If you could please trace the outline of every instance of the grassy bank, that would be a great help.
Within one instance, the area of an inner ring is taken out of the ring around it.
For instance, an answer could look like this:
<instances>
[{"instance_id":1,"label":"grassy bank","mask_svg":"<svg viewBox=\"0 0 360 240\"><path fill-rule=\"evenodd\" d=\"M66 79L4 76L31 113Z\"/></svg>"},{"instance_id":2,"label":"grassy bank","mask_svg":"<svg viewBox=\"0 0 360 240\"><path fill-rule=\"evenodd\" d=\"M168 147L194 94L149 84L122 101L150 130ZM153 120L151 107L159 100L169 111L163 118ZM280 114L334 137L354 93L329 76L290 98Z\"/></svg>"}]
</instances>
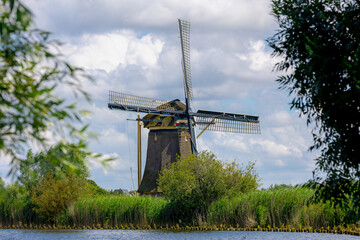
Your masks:
<instances>
[{"instance_id":1,"label":"grassy bank","mask_svg":"<svg viewBox=\"0 0 360 240\"><path fill-rule=\"evenodd\" d=\"M139 197L122 196L100 197L78 201L65 212L59 219L59 223L80 226L91 226L96 225L113 227L123 225L130 225L130 224L142 226L153 225L177 225L184 226L188 225L209 226L217 225L236 226L243 228L260 227L270 227L274 228L289 227L295 228L308 227L316 228L327 227L333 228L334 226L345 225L344 218L346 213L339 208L335 208L327 204L314 204L308 200L313 195L314 191L306 188L287 188L285 189L265 190L257 191L242 195L229 199L225 198L211 205L207 219L194 219L190 222L180 218L182 209L178 209L162 197L151 197L147 196Z\"/></svg>"},{"instance_id":2,"label":"grassy bank","mask_svg":"<svg viewBox=\"0 0 360 240\"><path fill-rule=\"evenodd\" d=\"M160 197L141 196L143 197L122 195L123 196L101 196L82 200L77 202L70 206L66 212L59 217L59 223L67 225L67 224L83 226L83 225L88 226L98 225L105 226L111 226L130 225L130 224L143 226L155 224L165 223L170 214L166 214L166 210L169 202Z\"/></svg>"},{"instance_id":3,"label":"grassy bank","mask_svg":"<svg viewBox=\"0 0 360 240\"><path fill-rule=\"evenodd\" d=\"M316 228L337 226L346 224L344 221L345 213L339 208L332 207L329 203L315 204L308 200L314 194L314 190L306 188L285 188L283 189L276 189L264 191L258 191L243 195L230 199L224 199L212 204L208 219L208 223L213 224L226 224L239 225L242 227L252 227L256 226L265 227L282 227L287 226L299 228L304 227L311 227Z\"/></svg>"},{"instance_id":4,"label":"grassy bank","mask_svg":"<svg viewBox=\"0 0 360 240\"><path fill-rule=\"evenodd\" d=\"M285 188L255 191L232 198L225 198L213 203L210 207L207 219L194 219L190 222L179 216L184 216L183 209L178 208L162 197L136 196L121 195L117 196L99 196L80 200L74 203L58 216L56 223L49 223L53 226L66 226L86 228L144 228L165 227L181 228L200 227L208 229L217 228L260 229L294 229L300 230L305 229L341 229L336 226L348 227L344 217L346 213L339 208L335 208L328 204L314 204L309 200L315 191L305 188L293 188ZM3 202L0 206L0 226L19 226L19 223L27 226L49 224L35 216L29 219L25 214L29 213L28 204L18 204L14 205ZM354 224L351 229L357 228ZM31 219L37 220L32 223Z\"/></svg>"}]
</instances>

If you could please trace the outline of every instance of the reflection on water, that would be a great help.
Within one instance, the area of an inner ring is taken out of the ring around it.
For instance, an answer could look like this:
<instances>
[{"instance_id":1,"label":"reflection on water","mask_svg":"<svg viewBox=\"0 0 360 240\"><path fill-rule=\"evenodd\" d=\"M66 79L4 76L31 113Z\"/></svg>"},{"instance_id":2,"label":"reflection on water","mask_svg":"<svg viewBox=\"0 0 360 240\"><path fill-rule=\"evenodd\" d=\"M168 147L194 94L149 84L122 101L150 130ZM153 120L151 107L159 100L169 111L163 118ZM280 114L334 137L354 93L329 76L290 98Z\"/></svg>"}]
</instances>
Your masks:
<instances>
[{"instance_id":1,"label":"reflection on water","mask_svg":"<svg viewBox=\"0 0 360 240\"><path fill-rule=\"evenodd\" d=\"M225 231L179 232L175 232L160 230L45 230L5 229L0 231L0 240L48 240L48 239L55 240L65 239L68 240L93 240L101 239L108 240L137 239L141 240L148 239L221 239L271 240L319 240L350 240L355 239L359 240L360 237L345 235L318 233L300 233L278 232L254 232L232 231Z\"/></svg>"}]
</instances>

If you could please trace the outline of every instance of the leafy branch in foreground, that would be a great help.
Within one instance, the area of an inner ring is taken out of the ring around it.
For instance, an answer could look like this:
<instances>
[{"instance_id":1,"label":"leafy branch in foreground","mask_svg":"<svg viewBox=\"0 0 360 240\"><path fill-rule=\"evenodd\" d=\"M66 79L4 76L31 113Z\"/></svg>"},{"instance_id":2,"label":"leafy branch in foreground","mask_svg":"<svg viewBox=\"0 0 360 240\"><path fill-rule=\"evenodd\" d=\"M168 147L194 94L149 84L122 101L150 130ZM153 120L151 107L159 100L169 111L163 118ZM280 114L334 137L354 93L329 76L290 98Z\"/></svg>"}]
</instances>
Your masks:
<instances>
[{"instance_id":1,"label":"leafy branch in foreground","mask_svg":"<svg viewBox=\"0 0 360 240\"><path fill-rule=\"evenodd\" d=\"M45 31L34 28L32 13L18 0L1 0L0 11L0 154L11 156L13 166L12 171L14 172L18 166L19 161L31 143L47 146L50 139L60 138L76 142L79 149L86 150L86 127L81 122L82 115L88 112L77 109L76 103L67 103L65 99L58 96L54 93L57 88L63 91L68 89L74 92L75 97L82 97L90 101L88 93L84 90L81 84L82 80L92 80L82 69L73 66L61 59L61 55L58 50L60 45L58 41L50 39L50 33Z\"/></svg>"}]
</instances>

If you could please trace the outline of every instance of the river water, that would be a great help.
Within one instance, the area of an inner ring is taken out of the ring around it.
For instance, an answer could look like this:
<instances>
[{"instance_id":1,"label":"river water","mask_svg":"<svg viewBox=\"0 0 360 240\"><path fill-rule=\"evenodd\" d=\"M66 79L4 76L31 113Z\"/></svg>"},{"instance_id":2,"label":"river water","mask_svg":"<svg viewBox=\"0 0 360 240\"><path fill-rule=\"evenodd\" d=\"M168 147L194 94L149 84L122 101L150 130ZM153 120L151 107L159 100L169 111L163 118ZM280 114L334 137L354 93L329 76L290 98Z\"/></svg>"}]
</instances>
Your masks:
<instances>
[{"instance_id":1,"label":"river water","mask_svg":"<svg viewBox=\"0 0 360 240\"><path fill-rule=\"evenodd\" d=\"M108 240L137 239L141 240L150 239L167 239L171 240L178 239L225 239L256 240L350 240L355 239L359 240L360 238L355 236L334 234L320 233L275 232L255 232L233 231L204 231L180 232L176 232L161 230L41 230L11 229L0 230L0 240L51 240L86 240L96 240L101 239Z\"/></svg>"}]
</instances>

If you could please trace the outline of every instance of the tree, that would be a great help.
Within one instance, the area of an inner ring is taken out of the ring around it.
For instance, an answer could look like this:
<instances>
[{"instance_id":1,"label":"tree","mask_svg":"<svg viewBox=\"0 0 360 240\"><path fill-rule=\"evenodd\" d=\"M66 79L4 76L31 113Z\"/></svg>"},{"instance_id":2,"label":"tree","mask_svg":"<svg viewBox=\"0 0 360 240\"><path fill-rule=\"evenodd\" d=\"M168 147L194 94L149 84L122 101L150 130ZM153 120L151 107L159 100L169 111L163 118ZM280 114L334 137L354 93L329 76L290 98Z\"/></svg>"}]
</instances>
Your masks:
<instances>
[{"instance_id":1,"label":"tree","mask_svg":"<svg viewBox=\"0 0 360 240\"><path fill-rule=\"evenodd\" d=\"M44 219L53 223L55 222L59 214L65 210L71 204L75 201L79 199L86 190L86 182L84 178L80 178L72 175L59 179L57 179L52 175L50 174L46 177L41 179L38 186L34 188L32 195L32 201L36 204L35 211Z\"/></svg>"},{"instance_id":2,"label":"tree","mask_svg":"<svg viewBox=\"0 0 360 240\"><path fill-rule=\"evenodd\" d=\"M19 170L18 181L27 191L32 199L29 199L35 212L46 221L55 222L58 214L63 211L73 202L80 198L88 195L95 194L95 191L89 187L89 181L85 178L89 177L89 173L85 158L87 154L79 149L76 144L64 143L58 143L47 150L34 154L29 149L26 160L21 161Z\"/></svg>"},{"instance_id":3,"label":"tree","mask_svg":"<svg viewBox=\"0 0 360 240\"><path fill-rule=\"evenodd\" d=\"M86 153L78 148L76 144L64 143L59 143L49 148L47 151L43 151L36 154L33 154L31 150L28 151L27 158L20 163L19 170L18 181L30 191L33 187L37 186L42 179L49 177L59 180L72 176L78 177L84 179L89 176L88 168L86 162Z\"/></svg>"},{"instance_id":4,"label":"tree","mask_svg":"<svg viewBox=\"0 0 360 240\"><path fill-rule=\"evenodd\" d=\"M61 55L57 50L61 44L57 41L50 39L50 33L35 28L32 20L34 15L18 0L3 0L0 9L0 136L0 154L7 154L11 156L13 164L17 165L30 143L36 143L46 146L51 135L62 136L68 140L73 139L81 150L86 150L85 135L86 126L81 123L81 116L87 112L78 110L75 103L67 103L65 99L55 96L54 90L60 87L69 87L76 94L90 100L89 96L83 89L81 83L82 79L90 79L82 69L72 66L65 61L61 60ZM17 169L12 167L13 171Z\"/></svg>"},{"instance_id":5,"label":"tree","mask_svg":"<svg viewBox=\"0 0 360 240\"><path fill-rule=\"evenodd\" d=\"M169 167L162 170L159 175L158 184L164 195L182 211L186 214L190 214L189 218L196 217L199 219L206 218L210 204L226 196L230 197L238 194L255 190L259 185L259 177L254 167L254 163L250 163L245 169L240 168L235 162L228 164L224 164L216 158L214 154L205 151L197 154L190 155L186 158L182 159L179 158L177 162L172 163Z\"/></svg>"},{"instance_id":6,"label":"tree","mask_svg":"<svg viewBox=\"0 0 360 240\"><path fill-rule=\"evenodd\" d=\"M300 114L307 116L307 123L314 127L312 131L314 143L310 150L321 149L321 156L316 161L315 177L321 184L318 192L326 199L330 199L337 204L351 203L353 207L360 206L360 153L359 149L360 135L360 8L358 0L272 0L272 12L278 23L280 28L274 36L268 39L268 43L273 49L273 55L282 58L276 65L276 69L285 73L277 79L281 89L285 89L294 97L290 107L299 110Z\"/></svg>"}]
</instances>

